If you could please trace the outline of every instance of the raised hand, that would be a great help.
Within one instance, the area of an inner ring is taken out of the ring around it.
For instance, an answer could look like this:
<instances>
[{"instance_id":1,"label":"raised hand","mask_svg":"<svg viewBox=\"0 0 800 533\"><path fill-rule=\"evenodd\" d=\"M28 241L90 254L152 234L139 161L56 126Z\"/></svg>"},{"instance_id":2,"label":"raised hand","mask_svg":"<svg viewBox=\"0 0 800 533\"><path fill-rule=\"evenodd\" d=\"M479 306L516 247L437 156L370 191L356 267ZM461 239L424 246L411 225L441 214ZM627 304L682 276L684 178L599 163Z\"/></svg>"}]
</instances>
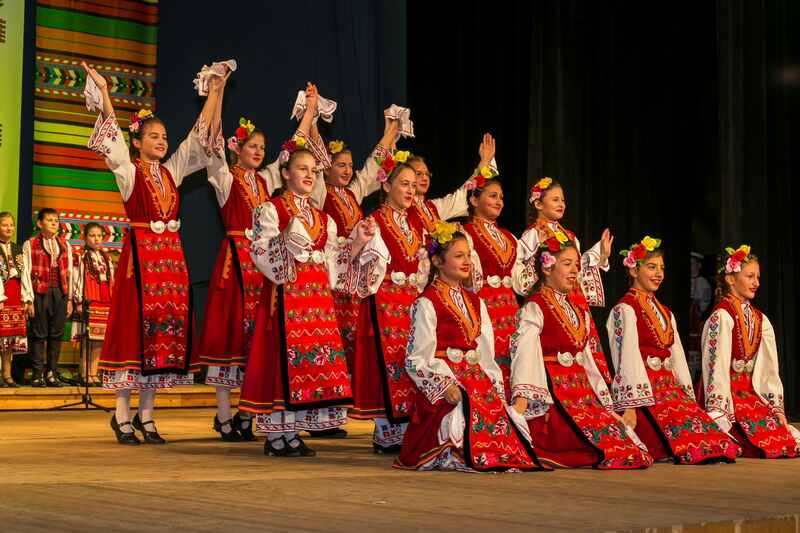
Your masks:
<instances>
[{"instance_id":1,"label":"raised hand","mask_svg":"<svg viewBox=\"0 0 800 533\"><path fill-rule=\"evenodd\" d=\"M611 234L610 229L606 228L602 233L600 242L601 244L600 250L601 252L600 263L603 264L610 258L612 249L612 245L615 237Z\"/></svg>"},{"instance_id":2,"label":"raised hand","mask_svg":"<svg viewBox=\"0 0 800 533\"><path fill-rule=\"evenodd\" d=\"M494 158L496 151L496 142L490 133L485 133L479 148L480 166L488 165L490 161Z\"/></svg>"},{"instance_id":3,"label":"raised hand","mask_svg":"<svg viewBox=\"0 0 800 533\"><path fill-rule=\"evenodd\" d=\"M92 78L92 79L100 90L103 91L107 90L107 83L104 77L97 72L94 68L88 66L88 64L84 61L82 61L81 64L85 71L87 75Z\"/></svg>"},{"instance_id":4,"label":"raised hand","mask_svg":"<svg viewBox=\"0 0 800 533\"><path fill-rule=\"evenodd\" d=\"M318 91L316 85L312 84L311 82L307 82L307 86L305 91L306 99L306 103L307 109L315 113L318 108Z\"/></svg>"}]
</instances>

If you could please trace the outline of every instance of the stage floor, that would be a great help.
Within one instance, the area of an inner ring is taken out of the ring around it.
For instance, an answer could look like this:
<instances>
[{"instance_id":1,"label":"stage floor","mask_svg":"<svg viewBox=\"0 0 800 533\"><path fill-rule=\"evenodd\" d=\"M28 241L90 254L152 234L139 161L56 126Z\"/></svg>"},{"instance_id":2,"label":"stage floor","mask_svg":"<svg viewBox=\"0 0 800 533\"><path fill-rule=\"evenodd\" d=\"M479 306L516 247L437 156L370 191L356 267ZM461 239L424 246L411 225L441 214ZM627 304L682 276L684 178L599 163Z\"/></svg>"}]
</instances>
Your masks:
<instances>
[{"instance_id":1,"label":"stage floor","mask_svg":"<svg viewBox=\"0 0 800 533\"><path fill-rule=\"evenodd\" d=\"M263 443L222 443L211 430L213 409L175 409L156 411L160 430L169 443L164 446L124 447L116 444L108 424L110 415L97 412L0 412L0 529L4 531L154 531L158 530L205 531L401 531L416 530L467 531L530 531L557 530L603 531L651 528L673 532L672 526L684 525L684 531L698 531L698 524L711 522L709 531L798 531L800 507L800 460L741 460L738 464L689 467L659 464L646 471L618 472L563 470L546 473L504 474L422 473L391 469L392 458L371 453L371 423L350 422L347 440L308 440L319 451L316 458L271 458L263 456Z\"/></svg>"}]
</instances>

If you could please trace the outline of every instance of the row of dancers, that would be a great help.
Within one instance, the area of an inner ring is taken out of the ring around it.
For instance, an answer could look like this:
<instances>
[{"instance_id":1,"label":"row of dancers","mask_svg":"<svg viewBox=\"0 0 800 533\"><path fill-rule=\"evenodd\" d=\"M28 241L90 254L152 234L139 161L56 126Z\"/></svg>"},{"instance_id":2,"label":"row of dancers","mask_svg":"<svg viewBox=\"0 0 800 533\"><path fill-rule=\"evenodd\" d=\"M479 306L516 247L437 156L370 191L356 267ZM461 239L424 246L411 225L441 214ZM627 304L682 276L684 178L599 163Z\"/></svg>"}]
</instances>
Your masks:
<instances>
[{"instance_id":1,"label":"row of dancers","mask_svg":"<svg viewBox=\"0 0 800 533\"><path fill-rule=\"evenodd\" d=\"M665 277L661 242L648 236L622 253L632 287L612 310L607 323L614 373L609 370L589 307L606 305L601 273L609 268L614 238L607 229L594 246L583 252L576 236L560 224L566 205L563 187L550 177L539 180L529 192L536 219L519 239L495 223L503 208L503 192L496 165L494 139L487 134L479 145L479 164L461 187L441 200L425 198L432 176L424 159L394 146L406 128L407 112L386 113L384 134L360 171L354 172L351 152L342 141L323 142L315 121L332 111L311 83L297 99L299 126L274 163L265 166L266 135L245 118L227 143L221 135L222 100L233 66L226 62L202 68L196 84L208 97L192 132L168 160L165 124L148 112L138 112L129 123L131 146L126 145L103 76L87 64L87 104L101 111L88 146L104 156L118 184L131 224L119 263L99 367L103 372L103 386L117 391L117 408L110 422L120 444L147 443L164 443L152 419L155 390L186 382L186 370L206 370L206 383L216 386L218 407L213 426L224 441L255 441L254 430L265 433L264 454L275 456L311 456L315 453L297 433L341 437L347 417L374 420L373 450L378 453L400 453L395 464L400 468L478 470L545 470L553 467L644 468L661 459L687 464L735 461L735 457L797 457L800 435L785 419L773 327L751 303L758 287L759 263L747 247L726 250L719 274L719 302L703 330L703 379L695 392L672 314L654 295ZM203 326L195 346L188 278L179 232L177 188L184 177L205 167L227 230L212 275ZM380 190L382 205L366 218L359 205L365 197ZM231 414L230 390L241 386L238 413ZM139 389L139 409L131 419L130 392ZM467 215L458 226L446 220ZM520 309L515 295L527 298Z\"/></svg>"}]
</instances>

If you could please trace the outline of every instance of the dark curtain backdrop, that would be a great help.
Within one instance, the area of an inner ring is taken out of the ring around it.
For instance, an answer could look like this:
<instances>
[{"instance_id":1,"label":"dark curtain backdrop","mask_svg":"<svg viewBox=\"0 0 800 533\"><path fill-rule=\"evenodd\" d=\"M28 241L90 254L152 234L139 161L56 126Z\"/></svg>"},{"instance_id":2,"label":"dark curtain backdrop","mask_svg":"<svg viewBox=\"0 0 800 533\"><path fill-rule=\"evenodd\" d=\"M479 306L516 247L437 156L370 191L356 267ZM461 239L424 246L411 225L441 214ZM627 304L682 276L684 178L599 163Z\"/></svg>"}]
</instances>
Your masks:
<instances>
[{"instance_id":1,"label":"dark curtain backdrop","mask_svg":"<svg viewBox=\"0 0 800 533\"><path fill-rule=\"evenodd\" d=\"M232 135L240 116L246 116L267 133L267 160L271 162L278 156L280 144L290 136L298 123L288 120L297 92L309 81L316 83L322 95L338 102L339 106L331 127L319 121L325 137L345 139L351 146L357 166L369 154L382 133L384 108L393 103L406 106L405 35L405 6L400 2L360 0L297 1L289 4L263 1L243 3L235 9L220 9L219 1L194 1L188 10L184 2L161 2L158 42L158 76L157 113L168 125L171 144L175 148L194 122L204 101L192 90L192 80L201 66L215 60L235 58L240 66L228 82L223 111L225 137ZM202 314L206 290L223 232L216 200L203 172L198 172L181 187L182 236L197 304L198 318Z\"/></svg>"},{"instance_id":2,"label":"dark curtain backdrop","mask_svg":"<svg viewBox=\"0 0 800 533\"><path fill-rule=\"evenodd\" d=\"M605 276L607 307L594 313L605 343L604 325L609 309L629 286L617 252L647 234L664 239L668 274L658 296L674 310L685 343L687 339L689 291L689 252L693 249L712 255L729 241L749 241L764 258L763 288L757 300L776 326L788 404L797 413L800 366L796 361L797 298L796 271L792 250L799 239L792 220L792 173L791 126L797 118L797 38L789 26L800 14L800 5L790 0L754 2L750 0L661 4L626 1L541 0L484 6L474 12L458 9L452 3L409 2L409 97L417 130L417 150L428 156L435 174L432 192L439 195L453 189L475 164L477 143L483 130L495 133L507 207L500 222L518 234L528 222L526 194L535 180L548 174L564 183L568 206L564 224L575 231L586 248L597 241L604 226L616 234L612 271Z\"/></svg>"}]
</instances>

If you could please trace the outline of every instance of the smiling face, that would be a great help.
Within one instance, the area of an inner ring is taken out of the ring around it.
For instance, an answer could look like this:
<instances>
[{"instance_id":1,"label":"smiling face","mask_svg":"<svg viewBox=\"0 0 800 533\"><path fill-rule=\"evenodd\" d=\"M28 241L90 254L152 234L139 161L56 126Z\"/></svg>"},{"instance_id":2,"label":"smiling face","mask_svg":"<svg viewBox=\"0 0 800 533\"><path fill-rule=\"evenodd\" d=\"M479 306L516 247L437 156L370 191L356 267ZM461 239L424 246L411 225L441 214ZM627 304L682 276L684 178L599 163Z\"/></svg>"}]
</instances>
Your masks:
<instances>
[{"instance_id":1,"label":"smiling face","mask_svg":"<svg viewBox=\"0 0 800 533\"><path fill-rule=\"evenodd\" d=\"M485 185L477 197L472 195L469 200L474 209L474 214L481 218L495 222L500 215L504 206L504 201L502 187L498 181L491 181Z\"/></svg>"},{"instance_id":2,"label":"smiling face","mask_svg":"<svg viewBox=\"0 0 800 533\"><path fill-rule=\"evenodd\" d=\"M416 194L423 196L427 193L430 185L431 174L425 162L422 159L417 158L413 159L410 159L407 164L414 170L416 181Z\"/></svg>"},{"instance_id":3,"label":"smiling face","mask_svg":"<svg viewBox=\"0 0 800 533\"><path fill-rule=\"evenodd\" d=\"M404 210L409 208L413 203L415 196L415 191L417 190L415 173L412 167L403 166L391 176L391 179L383 183L383 189L387 196L386 201L392 207L399 210Z\"/></svg>"},{"instance_id":4,"label":"smiling face","mask_svg":"<svg viewBox=\"0 0 800 533\"><path fill-rule=\"evenodd\" d=\"M141 127L141 133L138 138L133 137L133 146L139 151L140 157L143 161L150 162L157 162L164 158L167 152L168 147L167 134L164 124L158 119L153 118L145 121Z\"/></svg>"},{"instance_id":5,"label":"smiling face","mask_svg":"<svg viewBox=\"0 0 800 533\"><path fill-rule=\"evenodd\" d=\"M544 283L551 288L562 293L569 293L576 286L579 269L579 256L577 250L572 246L561 251L556 256L556 263L551 267L542 270L544 277Z\"/></svg>"},{"instance_id":6,"label":"smiling face","mask_svg":"<svg viewBox=\"0 0 800 533\"><path fill-rule=\"evenodd\" d=\"M740 272L725 275L725 282L727 283L730 293L739 299L745 301L751 300L755 297L760 284L760 267L757 260L753 259L743 265Z\"/></svg>"},{"instance_id":7,"label":"smiling face","mask_svg":"<svg viewBox=\"0 0 800 533\"><path fill-rule=\"evenodd\" d=\"M246 139L243 145L239 149L238 154L238 164L242 167L249 170L259 168L264 159L265 149L265 138L263 134L256 131Z\"/></svg>"},{"instance_id":8,"label":"smiling face","mask_svg":"<svg viewBox=\"0 0 800 533\"><path fill-rule=\"evenodd\" d=\"M665 275L665 265L662 253L653 253L646 256L642 265L628 269L628 273L632 277L633 283L633 287L649 293L655 293L663 282Z\"/></svg>"},{"instance_id":9,"label":"smiling face","mask_svg":"<svg viewBox=\"0 0 800 533\"><path fill-rule=\"evenodd\" d=\"M333 158L331 167L325 171L326 182L332 185L342 187L348 185L353 175L353 165L352 154L348 151L343 151L336 154Z\"/></svg>"},{"instance_id":10,"label":"smiling face","mask_svg":"<svg viewBox=\"0 0 800 533\"><path fill-rule=\"evenodd\" d=\"M316 178L315 168L316 164L315 160L311 153L306 151L293 153L287 166L281 170L282 176L286 183L287 189L301 196L306 196L310 194L314 186Z\"/></svg>"},{"instance_id":11,"label":"smiling face","mask_svg":"<svg viewBox=\"0 0 800 533\"><path fill-rule=\"evenodd\" d=\"M437 254L432 257L432 264L438 269L440 278L448 284L455 286L467 280L471 273L472 265L469 246L465 238L461 237L454 237L443 254Z\"/></svg>"},{"instance_id":12,"label":"smiling face","mask_svg":"<svg viewBox=\"0 0 800 533\"><path fill-rule=\"evenodd\" d=\"M534 201L534 206L537 211L538 218L553 222L560 220L564 215L566 207L566 202L563 190L560 185L553 185L542 193L542 197Z\"/></svg>"},{"instance_id":13,"label":"smiling face","mask_svg":"<svg viewBox=\"0 0 800 533\"><path fill-rule=\"evenodd\" d=\"M0 241L7 242L11 241L13 237L15 231L15 227L14 218L11 216L3 216L0 220Z\"/></svg>"}]
</instances>

